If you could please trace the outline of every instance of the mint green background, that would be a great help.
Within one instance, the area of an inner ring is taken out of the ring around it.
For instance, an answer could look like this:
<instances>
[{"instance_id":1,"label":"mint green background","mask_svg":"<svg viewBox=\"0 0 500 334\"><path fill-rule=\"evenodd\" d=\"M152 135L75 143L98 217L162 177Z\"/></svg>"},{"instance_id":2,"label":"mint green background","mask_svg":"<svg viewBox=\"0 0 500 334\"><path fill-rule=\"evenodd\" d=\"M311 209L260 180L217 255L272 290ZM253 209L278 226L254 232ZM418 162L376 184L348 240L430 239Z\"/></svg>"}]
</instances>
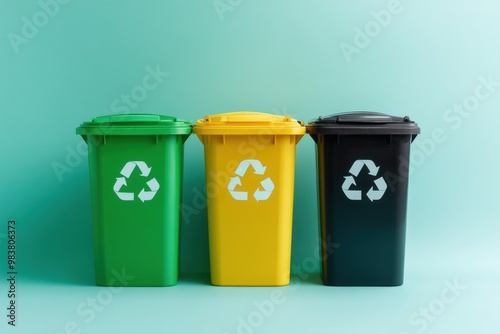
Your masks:
<instances>
[{"instance_id":1,"label":"mint green background","mask_svg":"<svg viewBox=\"0 0 500 334\"><path fill-rule=\"evenodd\" d=\"M148 66L170 73L132 112L162 113L193 121L208 114L238 110L251 110L291 115L301 121L345 110L375 110L400 115L410 115L423 128L412 149L419 152L435 130L444 132L446 140L440 143L413 168L410 182L405 286L398 288L329 288L319 285L317 274L309 273L298 289L283 288L287 298L254 333L270 333L316 329L346 333L417 333L421 327L410 324L408 317L439 296L445 280L458 280L468 289L431 322L424 333L495 332L500 326L499 200L499 156L500 87L457 127L443 118L447 110L473 94L481 76L500 81L500 6L495 0L461 1L401 0L402 11L348 63L340 50L341 42L353 43L356 27L362 28L373 19L371 12L387 8L389 1L362 1L350 2L282 0L278 1L234 0L235 7L220 19L211 0L183 1L69 1L15 54L7 36L11 31L20 35L24 17L31 19L41 9L36 0L17 2L0 0L0 133L1 145L0 222L13 218L18 221L19 268L19 328L7 328L3 314L0 328L11 333L59 333L67 322L75 319L84 333L153 331L235 333L238 316L245 317L254 310L253 301L269 298L272 288L243 289L214 288L208 285L208 252L206 210L201 210L182 224L181 285L165 289L125 289L88 324L74 311L80 303L102 291L93 286L93 271L88 166L84 154L60 182L52 166L55 161L64 164L69 150L81 149L81 139L74 134L76 126L92 117L115 112L113 101L142 83ZM314 141L305 136L297 147L296 188L292 263L298 268L314 255L317 239L317 215ZM194 135L185 144L184 204L191 205L196 191L204 188L203 147ZM5 280L0 287L2 310L7 303ZM1 245L5 255L5 233Z\"/></svg>"}]
</instances>

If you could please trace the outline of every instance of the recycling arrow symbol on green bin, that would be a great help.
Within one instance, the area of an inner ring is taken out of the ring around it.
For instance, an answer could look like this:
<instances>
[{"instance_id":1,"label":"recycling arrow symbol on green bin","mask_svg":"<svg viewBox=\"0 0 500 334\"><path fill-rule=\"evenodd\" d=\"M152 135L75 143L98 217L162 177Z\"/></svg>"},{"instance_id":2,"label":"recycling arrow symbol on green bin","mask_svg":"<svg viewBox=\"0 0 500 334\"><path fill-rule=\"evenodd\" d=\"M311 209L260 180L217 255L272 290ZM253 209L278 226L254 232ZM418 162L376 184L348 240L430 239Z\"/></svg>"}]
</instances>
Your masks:
<instances>
[{"instance_id":1,"label":"recycling arrow symbol on green bin","mask_svg":"<svg viewBox=\"0 0 500 334\"><path fill-rule=\"evenodd\" d=\"M140 176L144 177L148 177L151 171L152 167L148 167L144 161L130 161L125 164L120 173L123 176L117 178L113 188L114 191L119 198L124 201L133 201L136 195L132 192L124 192L120 191L123 186L127 186L127 180L131 175L135 168L137 166L141 172ZM160 187L160 186L155 177L146 182L146 184L149 189L150 190L146 190L146 186L141 190L137 196L142 202L152 200L155 196Z\"/></svg>"},{"instance_id":2,"label":"recycling arrow symbol on green bin","mask_svg":"<svg viewBox=\"0 0 500 334\"><path fill-rule=\"evenodd\" d=\"M347 198L351 200L362 200L362 190L352 190L350 189L352 185L356 185L355 177L357 177L364 165L368 168L369 172L368 174L373 176L377 176L380 167L375 165L375 163L371 160L356 160L351 167L349 171L351 175L347 176L344 176L345 179L342 185L342 189ZM382 198L387 188L387 184L382 176L374 180L374 184L378 188L376 189L372 186L365 195L373 202Z\"/></svg>"}]
</instances>

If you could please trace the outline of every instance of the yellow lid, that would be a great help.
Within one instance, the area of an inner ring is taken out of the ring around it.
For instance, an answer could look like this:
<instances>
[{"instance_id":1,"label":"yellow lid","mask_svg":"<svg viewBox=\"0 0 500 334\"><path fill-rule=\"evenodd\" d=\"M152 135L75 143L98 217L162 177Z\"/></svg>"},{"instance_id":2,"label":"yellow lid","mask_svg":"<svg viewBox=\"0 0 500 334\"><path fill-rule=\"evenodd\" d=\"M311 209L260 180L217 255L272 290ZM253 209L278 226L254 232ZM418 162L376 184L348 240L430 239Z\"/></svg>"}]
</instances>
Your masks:
<instances>
[{"instance_id":1,"label":"yellow lid","mask_svg":"<svg viewBox=\"0 0 500 334\"><path fill-rule=\"evenodd\" d=\"M192 132L199 135L219 135L232 134L236 135L249 134L262 134L263 130L267 134L290 135L305 135L305 130L304 123L291 118L290 116L285 116L256 112L243 111L245 112L233 112L218 114L210 116L206 116L196 122Z\"/></svg>"}]
</instances>

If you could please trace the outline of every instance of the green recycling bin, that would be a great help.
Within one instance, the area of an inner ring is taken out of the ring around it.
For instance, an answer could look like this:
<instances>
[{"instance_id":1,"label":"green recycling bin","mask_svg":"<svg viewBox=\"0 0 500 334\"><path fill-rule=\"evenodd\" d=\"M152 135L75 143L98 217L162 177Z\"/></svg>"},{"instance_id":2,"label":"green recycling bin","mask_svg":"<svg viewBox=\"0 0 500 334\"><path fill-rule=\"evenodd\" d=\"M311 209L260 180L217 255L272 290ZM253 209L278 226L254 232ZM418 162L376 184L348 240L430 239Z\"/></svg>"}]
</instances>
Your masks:
<instances>
[{"instance_id":1,"label":"green recycling bin","mask_svg":"<svg viewBox=\"0 0 500 334\"><path fill-rule=\"evenodd\" d=\"M85 122L75 130L88 144L89 169L93 231L96 284L102 286L170 286L177 284L178 274L180 210L183 161L183 144L192 131L190 123L168 116L149 114L126 114L96 117L89 122Z\"/></svg>"}]
</instances>

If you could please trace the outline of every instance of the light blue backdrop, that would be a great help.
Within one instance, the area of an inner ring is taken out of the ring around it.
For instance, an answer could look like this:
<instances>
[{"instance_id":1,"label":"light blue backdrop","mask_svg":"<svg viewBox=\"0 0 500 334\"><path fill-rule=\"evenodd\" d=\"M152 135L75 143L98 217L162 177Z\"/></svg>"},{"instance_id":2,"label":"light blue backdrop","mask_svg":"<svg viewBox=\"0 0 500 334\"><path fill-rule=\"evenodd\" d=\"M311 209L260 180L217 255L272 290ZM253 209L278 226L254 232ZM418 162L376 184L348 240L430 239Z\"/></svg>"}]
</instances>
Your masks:
<instances>
[{"instance_id":1,"label":"light blue backdrop","mask_svg":"<svg viewBox=\"0 0 500 334\"><path fill-rule=\"evenodd\" d=\"M58 319L46 311L39 314L34 311L61 286L92 288L93 268L88 173L85 146L74 130L80 123L95 116L123 112L164 113L192 121L209 114L239 110L252 110L288 115L305 121L330 113L352 110L371 110L409 116L420 124L422 133L413 144L407 239L407 290L389 290L396 300L408 301L408 312L396 315L379 309L377 299L359 314L373 320L372 312L382 315L375 321L337 320L347 334L372 323L372 332L416 332L424 326L406 323L406 316L428 302L429 298L418 299L422 291L411 290L410 282L424 284L416 277L425 276L435 285L429 296L438 296L444 280L468 282L471 306L447 317L462 319L476 309L475 322L450 322L446 328L489 328L496 324L489 315L500 309L498 302L482 298L493 294L499 301L499 181L500 157L498 152L500 112L500 6L497 1L366 0L353 2L280 0L106 1L31 0L20 2L0 0L0 124L1 152L0 223L14 217L18 223L20 281L31 284L19 293L26 299L21 323L40 326L46 332L61 330L68 316ZM293 251L292 262L298 267L313 255L318 236L314 142L306 135L297 147ZM206 209L183 220L181 258L182 274L209 272ZM196 192L204 188L203 147L194 135L185 144L184 204L191 205ZM261 332L275 332L288 321L273 318L271 324L257 328ZM150 71L157 71L156 84L147 91L139 88ZM315 320L312 312L299 326L329 326L324 318ZM113 304L113 311L98 321L113 321L127 305ZM360 310L359 305L341 304L333 308L343 312ZM61 311L79 304L53 298ZM218 330L222 333L237 323L234 317ZM183 290L196 302L195 287ZM144 313L136 325L152 323ZM354 296L344 293L346 299L362 297L358 289ZM294 303L289 303L287 313L293 318ZM125 320L123 330L135 328ZM383 321L385 315L401 322ZM326 292L315 286L318 296ZM86 289L81 296L96 293ZM65 165L64 174L55 170ZM131 101L121 100L132 93ZM439 322L432 329L439 333Z\"/></svg>"}]
</instances>

